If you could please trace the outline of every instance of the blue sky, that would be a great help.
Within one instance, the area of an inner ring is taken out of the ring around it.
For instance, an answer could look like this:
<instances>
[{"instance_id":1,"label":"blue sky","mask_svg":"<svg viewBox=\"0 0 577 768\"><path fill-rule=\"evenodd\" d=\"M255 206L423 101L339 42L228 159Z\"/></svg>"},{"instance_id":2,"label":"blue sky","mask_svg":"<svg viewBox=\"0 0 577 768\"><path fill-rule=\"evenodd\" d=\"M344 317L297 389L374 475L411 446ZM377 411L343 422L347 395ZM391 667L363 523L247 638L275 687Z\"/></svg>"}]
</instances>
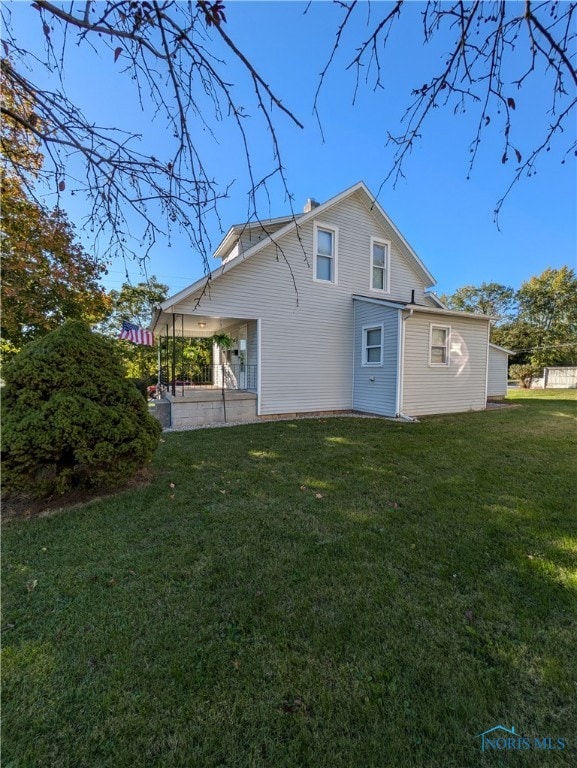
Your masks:
<instances>
[{"instance_id":1,"label":"blue sky","mask_svg":"<svg viewBox=\"0 0 577 768\"><path fill-rule=\"evenodd\" d=\"M309 6L300 2L239 2L226 2L227 32L306 128L301 130L277 113L277 130L288 183L298 212L310 196L322 202L362 179L375 194L391 166L392 150L386 146L387 132L400 133L399 122L411 99L411 89L427 81L450 42L439 40L437 47L423 45L419 17L424 3L411 3L383 61L386 73L386 88L375 93L370 85L361 87L353 106L354 73L345 69L360 41L367 37L366 4L342 44L319 98L324 140L311 109L319 75L327 60L342 12L330 2L314 2ZM437 110L405 168L406 178L393 187L391 181L382 188L378 201L437 279L437 292L451 292L463 285L494 281L515 287L547 267L577 266L577 189L574 157L562 165L561 147L555 148L537 164L538 174L517 184L503 207L497 229L492 211L510 182L511 165L501 165L502 139L496 119L485 134L470 179L466 179L470 145L476 125L472 112L457 116L450 110ZM65 85L88 117L102 125L136 127L143 132L143 146L158 148L166 139L164 127L142 114L127 81L107 55L101 58L70 46ZM226 119L214 129L220 144L212 144L199 132L199 140L213 175L224 185L234 179L230 197L219 209L223 229L246 219L248 175L231 122ZM543 72L514 97L517 103L515 130L520 151L526 155L547 124L551 82ZM202 261L183 238L176 236L170 248L161 242L152 253L147 271L169 285L172 293L178 291L202 275ZM14 27L22 44L43 47L44 41L37 15L25 2L12 6ZM249 131L253 141L251 158L256 170L265 173L271 162L269 146L255 119ZM270 209L263 204L261 216L279 216L290 212L280 183L270 185ZM237 66L229 61L228 70L238 97L252 107L250 89ZM64 196L63 204L77 225L88 210L82 199ZM125 267L120 259L111 264L106 286L118 288L125 278ZM214 250L222 236L217 220L208 222ZM127 264L133 283L143 279L136 264ZM372 3L370 11L374 21L388 3Z\"/></svg>"}]
</instances>

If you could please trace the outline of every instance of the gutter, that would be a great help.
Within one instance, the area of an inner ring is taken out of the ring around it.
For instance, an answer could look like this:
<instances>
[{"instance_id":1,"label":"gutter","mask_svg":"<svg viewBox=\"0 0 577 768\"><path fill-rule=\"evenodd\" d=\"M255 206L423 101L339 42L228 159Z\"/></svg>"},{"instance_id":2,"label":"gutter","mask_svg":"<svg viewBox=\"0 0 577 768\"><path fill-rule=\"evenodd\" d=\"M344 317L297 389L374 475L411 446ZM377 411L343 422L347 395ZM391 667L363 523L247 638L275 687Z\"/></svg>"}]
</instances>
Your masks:
<instances>
[{"instance_id":1,"label":"gutter","mask_svg":"<svg viewBox=\"0 0 577 768\"><path fill-rule=\"evenodd\" d=\"M405 346L405 323L414 314L414 308L408 307L408 314L403 315L402 310L399 315L400 347L399 352L397 400L397 418L410 422L417 422L415 418L404 414L401 410L403 399L403 380L404 368Z\"/></svg>"}]
</instances>

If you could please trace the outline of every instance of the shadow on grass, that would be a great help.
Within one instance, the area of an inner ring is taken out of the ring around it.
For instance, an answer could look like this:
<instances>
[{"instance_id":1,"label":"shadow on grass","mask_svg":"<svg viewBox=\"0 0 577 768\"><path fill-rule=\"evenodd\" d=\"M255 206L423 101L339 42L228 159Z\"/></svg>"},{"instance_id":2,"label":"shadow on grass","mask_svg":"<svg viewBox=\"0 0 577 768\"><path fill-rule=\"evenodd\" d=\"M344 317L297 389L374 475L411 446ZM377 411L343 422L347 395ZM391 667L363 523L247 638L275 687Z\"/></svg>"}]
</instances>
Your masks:
<instances>
[{"instance_id":1,"label":"shadow on grass","mask_svg":"<svg viewBox=\"0 0 577 768\"><path fill-rule=\"evenodd\" d=\"M171 765L343 768L395 766L442 768L503 765L504 755L481 755L478 734L501 722L526 735L569 737L576 718L575 591L570 576L576 519L568 504L575 496L575 432L568 418L552 419L549 409L529 402L526 408L430 419L418 424L349 419L277 423L167 435L156 461L156 480L148 487L54 518L13 524L6 529L4 595L6 619L5 757L25 764L131 766L148 761ZM561 754L530 754L531 765L572 765L575 747ZM507 766L527 765L527 754L506 754Z\"/></svg>"}]
</instances>

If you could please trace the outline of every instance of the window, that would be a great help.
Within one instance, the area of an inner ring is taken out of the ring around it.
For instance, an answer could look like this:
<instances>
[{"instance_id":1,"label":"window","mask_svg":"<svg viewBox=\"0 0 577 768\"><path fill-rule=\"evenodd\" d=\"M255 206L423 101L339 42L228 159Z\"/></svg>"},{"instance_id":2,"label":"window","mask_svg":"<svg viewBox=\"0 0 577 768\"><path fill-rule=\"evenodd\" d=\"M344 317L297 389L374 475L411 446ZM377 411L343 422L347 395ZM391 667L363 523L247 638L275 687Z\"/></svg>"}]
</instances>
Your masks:
<instances>
[{"instance_id":1,"label":"window","mask_svg":"<svg viewBox=\"0 0 577 768\"><path fill-rule=\"evenodd\" d=\"M390 242L371 238L371 289L385 292L389 292L389 262Z\"/></svg>"},{"instance_id":2,"label":"window","mask_svg":"<svg viewBox=\"0 0 577 768\"><path fill-rule=\"evenodd\" d=\"M383 349L383 327L380 325L373 327L363 327L363 366L373 366L382 365Z\"/></svg>"},{"instance_id":3,"label":"window","mask_svg":"<svg viewBox=\"0 0 577 768\"><path fill-rule=\"evenodd\" d=\"M429 365L438 365L449 366L449 347L450 327L444 326L440 326L430 325L430 354Z\"/></svg>"},{"instance_id":4,"label":"window","mask_svg":"<svg viewBox=\"0 0 577 768\"><path fill-rule=\"evenodd\" d=\"M335 228L331 228L320 224L315 223L314 232L315 247L314 270L314 279L318 281L336 283L337 281L337 254L338 232Z\"/></svg>"}]
</instances>

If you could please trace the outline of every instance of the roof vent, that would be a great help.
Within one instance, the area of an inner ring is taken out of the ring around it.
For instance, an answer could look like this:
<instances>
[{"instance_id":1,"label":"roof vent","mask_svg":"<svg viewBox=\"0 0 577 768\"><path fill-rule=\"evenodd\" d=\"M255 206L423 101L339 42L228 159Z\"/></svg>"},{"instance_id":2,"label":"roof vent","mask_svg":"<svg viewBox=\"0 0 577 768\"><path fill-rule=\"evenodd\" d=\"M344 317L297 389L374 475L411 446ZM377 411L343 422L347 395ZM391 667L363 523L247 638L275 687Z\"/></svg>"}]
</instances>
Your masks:
<instances>
[{"instance_id":1,"label":"roof vent","mask_svg":"<svg viewBox=\"0 0 577 768\"><path fill-rule=\"evenodd\" d=\"M307 200L303 210L303 213L307 213L311 211L320 205L320 203L313 198L312 198L307 199Z\"/></svg>"}]
</instances>

